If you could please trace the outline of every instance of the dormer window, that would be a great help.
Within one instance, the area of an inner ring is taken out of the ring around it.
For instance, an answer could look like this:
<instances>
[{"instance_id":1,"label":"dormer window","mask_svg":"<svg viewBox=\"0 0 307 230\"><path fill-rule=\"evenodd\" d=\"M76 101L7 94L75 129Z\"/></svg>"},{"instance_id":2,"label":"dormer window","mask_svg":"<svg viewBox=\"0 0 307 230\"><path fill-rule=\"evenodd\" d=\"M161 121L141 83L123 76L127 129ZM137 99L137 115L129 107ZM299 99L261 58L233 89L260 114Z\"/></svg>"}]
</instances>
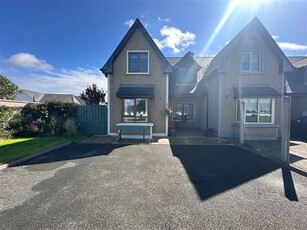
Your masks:
<instances>
[{"instance_id":1,"label":"dormer window","mask_svg":"<svg viewBox=\"0 0 307 230\"><path fill-rule=\"evenodd\" d=\"M130 74L148 74L149 72L149 52L147 51L128 51L127 54L127 73Z\"/></svg>"},{"instance_id":2,"label":"dormer window","mask_svg":"<svg viewBox=\"0 0 307 230\"><path fill-rule=\"evenodd\" d=\"M255 72L257 73L262 72L262 67L261 62L262 57L261 56L261 52L243 52L241 55L241 72L251 72L251 73Z\"/></svg>"},{"instance_id":3,"label":"dormer window","mask_svg":"<svg viewBox=\"0 0 307 230\"><path fill-rule=\"evenodd\" d=\"M192 67L191 69L179 68L177 74L177 83L182 84L193 84L195 80L194 77L194 73L193 75L194 71L193 72Z\"/></svg>"}]
</instances>

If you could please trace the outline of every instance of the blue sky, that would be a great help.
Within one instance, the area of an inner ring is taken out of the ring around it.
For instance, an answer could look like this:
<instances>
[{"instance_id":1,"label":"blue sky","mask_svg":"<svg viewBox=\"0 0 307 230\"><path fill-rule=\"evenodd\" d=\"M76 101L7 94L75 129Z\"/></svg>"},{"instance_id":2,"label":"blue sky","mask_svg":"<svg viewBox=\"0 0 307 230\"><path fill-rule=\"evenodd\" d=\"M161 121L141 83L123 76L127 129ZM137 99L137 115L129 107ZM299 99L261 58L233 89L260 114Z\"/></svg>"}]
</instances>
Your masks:
<instances>
[{"instance_id":1,"label":"blue sky","mask_svg":"<svg viewBox=\"0 0 307 230\"><path fill-rule=\"evenodd\" d=\"M191 0L168 1L156 0L141 1L123 0L119 1L95 0L0 0L0 74L6 76L21 88L47 93L71 93L77 95L88 85L95 83L106 90L106 80L99 70L107 60L128 30L134 19L139 18L162 50L165 56L183 56L186 52L191 51L197 56L214 56L251 20L257 16L280 46L287 56L307 56L307 0L301 0L235 0L227 1Z\"/></svg>"}]
</instances>

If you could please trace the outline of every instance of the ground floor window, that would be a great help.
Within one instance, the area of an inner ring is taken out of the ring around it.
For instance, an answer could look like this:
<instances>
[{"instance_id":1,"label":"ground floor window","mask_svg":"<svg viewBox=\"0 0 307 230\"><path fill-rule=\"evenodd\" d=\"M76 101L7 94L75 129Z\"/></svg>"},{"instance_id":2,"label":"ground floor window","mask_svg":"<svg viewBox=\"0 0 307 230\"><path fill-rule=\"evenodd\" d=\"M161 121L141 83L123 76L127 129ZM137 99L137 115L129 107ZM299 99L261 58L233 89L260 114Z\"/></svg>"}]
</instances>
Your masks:
<instances>
[{"instance_id":1,"label":"ground floor window","mask_svg":"<svg viewBox=\"0 0 307 230\"><path fill-rule=\"evenodd\" d=\"M123 99L123 122L148 122L148 99L140 98L134 98L130 99Z\"/></svg>"},{"instance_id":2,"label":"ground floor window","mask_svg":"<svg viewBox=\"0 0 307 230\"><path fill-rule=\"evenodd\" d=\"M173 107L173 120L190 120L194 119L194 106L193 104L183 103L176 103Z\"/></svg>"},{"instance_id":3,"label":"ground floor window","mask_svg":"<svg viewBox=\"0 0 307 230\"><path fill-rule=\"evenodd\" d=\"M244 99L245 105L245 112L244 110L245 118L245 122L248 123L273 123L273 113L274 99L270 98L247 98L249 99ZM237 109L237 122L239 122L241 118L240 117L240 100L237 100L236 111Z\"/></svg>"}]
</instances>

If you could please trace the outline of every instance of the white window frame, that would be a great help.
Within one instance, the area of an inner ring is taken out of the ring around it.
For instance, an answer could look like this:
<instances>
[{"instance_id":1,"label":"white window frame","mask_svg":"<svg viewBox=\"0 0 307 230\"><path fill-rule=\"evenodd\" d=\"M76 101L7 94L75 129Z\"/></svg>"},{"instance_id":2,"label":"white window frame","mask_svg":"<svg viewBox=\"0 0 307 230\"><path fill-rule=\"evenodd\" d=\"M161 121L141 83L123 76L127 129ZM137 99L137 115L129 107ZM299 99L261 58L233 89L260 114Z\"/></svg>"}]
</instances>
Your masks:
<instances>
[{"instance_id":1,"label":"white window frame","mask_svg":"<svg viewBox=\"0 0 307 230\"><path fill-rule=\"evenodd\" d=\"M149 62L149 50L127 50L126 70L126 74L133 75L140 75L149 74L149 67L150 69ZM147 53L148 57L148 64L147 62L148 67L147 72L129 72L129 53Z\"/></svg>"},{"instance_id":2,"label":"white window frame","mask_svg":"<svg viewBox=\"0 0 307 230\"><path fill-rule=\"evenodd\" d=\"M260 51L245 51L241 53L240 69L241 73L263 73L262 67L263 69L263 63L262 65L263 61L262 52ZM252 68L252 54L256 54L255 53L259 54L259 71L253 71ZM249 54L249 70L243 70L242 67L242 60L243 62L242 55L244 54Z\"/></svg>"},{"instance_id":3,"label":"white window frame","mask_svg":"<svg viewBox=\"0 0 307 230\"><path fill-rule=\"evenodd\" d=\"M274 124L275 120L275 98L246 98L242 99L237 99L236 102L236 122L238 123L241 121L237 119L238 117L238 101L242 100L246 103L247 100L250 99L257 99L257 109L258 113L257 118L257 122L246 122L246 106L243 107L245 108L244 115L244 124L253 124L266 125L264 124L270 125ZM271 122L259 122L259 99L270 99L271 101Z\"/></svg>"}]
</instances>

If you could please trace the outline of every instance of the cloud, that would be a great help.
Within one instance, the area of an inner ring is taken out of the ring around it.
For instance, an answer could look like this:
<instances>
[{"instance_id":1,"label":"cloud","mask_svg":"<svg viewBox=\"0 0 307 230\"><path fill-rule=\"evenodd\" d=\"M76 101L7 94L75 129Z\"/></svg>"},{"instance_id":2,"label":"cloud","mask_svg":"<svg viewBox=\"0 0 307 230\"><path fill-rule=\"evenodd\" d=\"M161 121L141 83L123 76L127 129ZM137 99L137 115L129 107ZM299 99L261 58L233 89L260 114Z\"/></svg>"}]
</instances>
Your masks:
<instances>
[{"instance_id":1,"label":"cloud","mask_svg":"<svg viewBox=\"0 0 307 230\"><path fill-rule=\"evenodd\" d=\"M194 40L195 40L196 35L192 33L187 31L188 32L183 32L179 29L175 27L164 26L164 27L160 29L160 34L165 38L161 40L159 40L155 38L153 39L157 45L160 49L167 48L171 48L172 52L176 54L179 53L189 46L195 44Z\"/></svg>"},{"instance_id":2,"label":"cloud","mask_svg":"<svg viewBox=\"0 0 307 230\"><path fill-rule=\"evenodd\" d=\"M26 89L43 93L58 93L78 95L89 85L95 83L99 88L103 88L107 92L107 80L97 67L65 69L58 69L53 67L46 62L38 59L32 54L22 55L16 54L4 62L10 65L1 68L1 73L7 77L22 89ZM22 60L26 60L28 62L19 62ZM21 66L25 68L13 68ZM29 58L23 58L25 57L31 57ZM42 71L36 71L38 70L44 70Z\"/></svg>"},{"instance_id":3,"label":"cloud","mask_svg":"<svg viewBox=\"0 0 307 230\"><path fill-rule=\"evenodd\" d=\"M158 17L158 20L161 22L170 22L170 18L164 18Z\"/></svg>"},{"instance_id":4,"label":"cloud","mask_svg":"<svg viewBox=\"0 0 307 230\"><path fill-rule=\"evenodd\" d=\"M45 60L39 59L33 55L28 53L20 53L13 55L8 59L6 61L9 65L13 66L26 68L29 69L33 69L43 71L51 71L53 68L53 66L47 63Z\"/></svg>"},{"instance_id":5,"label":"cloud","mask_svg":"<svg viewBox=\"0 0 307 230\"><path fill-rule=\"evenodd\" d=\"M282 50L287 50L294 51L292 50L299 51L307 51L307 47L306 45L302 45L294 43L282 42L277 42L277 43Z\"/></svg>"},{"instance_id":6,"label":"cloud","mask_svg":"<svg viewBox=\"0 0 307 230\"><path fill-rule=\"evenodd\" d=\"M128 20L123 24L130 26L128 27L131 27L132 26L135 21L136 20L130 19Z\"/></svg>"}]
</instances>

